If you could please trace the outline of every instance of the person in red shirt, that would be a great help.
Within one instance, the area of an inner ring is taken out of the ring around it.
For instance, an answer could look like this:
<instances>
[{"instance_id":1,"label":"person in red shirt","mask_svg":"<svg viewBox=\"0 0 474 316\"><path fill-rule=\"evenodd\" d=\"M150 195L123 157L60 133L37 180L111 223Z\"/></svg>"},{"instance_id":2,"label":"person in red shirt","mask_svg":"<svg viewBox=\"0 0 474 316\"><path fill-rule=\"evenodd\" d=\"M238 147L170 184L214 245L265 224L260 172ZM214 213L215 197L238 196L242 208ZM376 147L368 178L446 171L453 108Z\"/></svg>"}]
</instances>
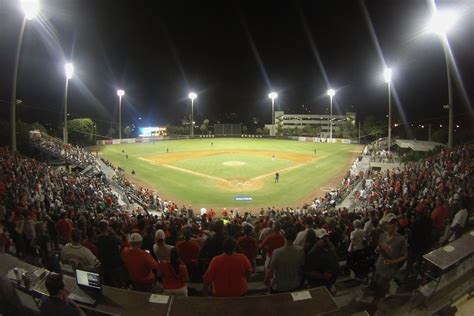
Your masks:
<instances>
[{"instance_id":1,"label":"person in red shirt","mask_svg":"<svg viewBox=\"0 0 474 316\"><path fill-rule=\"evenodd\" d=\"M121 254L124 263L129 274L132 285L134 290L149 292L153 290L154 288L156 277L154 271L158 270L158 265L154 258L147 252L141 249L143 239L141 235L137 233L133 233L130 237L130 243L131 247L124 248Z\"/></svg>"},{"instance_id":2,"label":"person in red shirt","mask_svg":"<svg viewBox=\"0 0 474 316\"><path fill-rule=\"evenodd\" d=\"M71 223L66 217L66 213L64 212L62 213L61 213L59 221L56 224L56 229L60 238L60 242L63 243L67 243L71 242L71 238L73 227Z\"/></svg>"},{"instance_id":3,"label":"person in red shirt","mask_svg":"<svg viewBox=\"0 0 474 316\"><path fill-rule=\"evenodd\" d=\"M176 244L176 248L178 248L181 259L186 266L191 278L192 282L201 282L201 273L199 267L198 259L200 250L200 246L197 240L191 239L192 235L192 231L189 227L184 229L183 234L185 240L179 241Z\"/></svg>"},{"instance_id":4,"label":"person in red shirt","mask_svg":"<svg viewBox=\"0 0 474 316\"><path fill-rule=\"evenodd\" d=\"M82 245L87 248L97 257L99 257L99 252L97 246L94 241L95 239L95 234L93 229L91 228L89 228L86 232L86 238L83 240Z\"/></svg>"},{"instance_id":5,"label":"person in red shirt","mask_svg":"<svg viewBox=\"0 0 474 316\"><path fill-rule=\"evenodd\" d=\"M251 225L246 225L243 230L244 234L245 235L238 238L237 243L240 248L242 252L249 260L252 266L253 270L255 269L256 261L256 257L258 253L258 242L255 238L251 236L253 230Z\"/></svg>"},{"instance_id":6,"label":"person in red shirt","mask_svg":"<svg viewBox=\"0 0 474 316\"><path fill-rule=\"evenodd\" d=\"M433 231L433 240L434 242L438 242L440 238L443 234L446 222L448 218L448 210L444 203L444 201L442 198L438 198L437 201L437 206L433 211L431 215L433 228L432 233Z\"/></svg>"},{"instance_id":7,"label":"person in red shirt","mask_svg":"<svg viewBox=\"0 0 474 316\"><path fill-rule=\"evenodd\" d=\"M268 268L268 266L270 262L272 254L274 250L284 246L285 242L285 240L282 234L281 233L281 224L278 222L274 222L273 225L272 232L260 243L259 247L266 252L265 269L266 271Z\"/></svg>"},{"instance_id":8,"label":"person in red shirt","mask_svg":"<svg viewBox=\"0 0 474 316\"><path fill-rule=\"evenodd\" d=\"M170 255L170 261L160 261L158 264L158 269L160 273L162 280L162 286L165 294L170 295L181 295L188 296L188 292L187 288L186 283L189 279L188 272L186 266L181 262L178 248L172 248Z\"/></svg>"},{"instance_id":9,"label":"person in red shirt","mask_svg":"<svg viewBox=\"0 0 474 316\"><path fill-rule=\"evenodd\" d=\"M212 292L215 297L236 297L244 295L248 290L248 279L252 270L252 266L246 256L242 254L235 253L236 241L231 238L225 238L223 245L223 249L224 253L214 257L211 261L207 271L204 275L203 294L206 296L212 284Z\"/></svg>"}]
</instances>

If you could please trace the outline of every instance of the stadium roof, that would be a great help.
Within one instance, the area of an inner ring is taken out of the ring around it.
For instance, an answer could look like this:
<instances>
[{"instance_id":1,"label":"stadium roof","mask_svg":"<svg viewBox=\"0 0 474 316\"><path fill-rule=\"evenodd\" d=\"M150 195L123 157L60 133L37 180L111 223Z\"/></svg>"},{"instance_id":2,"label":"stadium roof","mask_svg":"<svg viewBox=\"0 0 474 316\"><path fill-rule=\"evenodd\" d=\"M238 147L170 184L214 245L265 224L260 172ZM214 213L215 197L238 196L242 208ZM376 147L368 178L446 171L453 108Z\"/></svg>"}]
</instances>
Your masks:
<instances>
[{"instance_id":1,"label":"stadium roof","mask_svg":"<svg viewBox=\"0 0 474 316\"><path fill-rule=\"evenodd\" d=\"M445 146L445 144L440 143L436 142L424 141L411 140L403 139L396 139L395 144L404 149L410 148L414 151L429 151L433 149L437 146Z\"/></svg>"}]
</instances>

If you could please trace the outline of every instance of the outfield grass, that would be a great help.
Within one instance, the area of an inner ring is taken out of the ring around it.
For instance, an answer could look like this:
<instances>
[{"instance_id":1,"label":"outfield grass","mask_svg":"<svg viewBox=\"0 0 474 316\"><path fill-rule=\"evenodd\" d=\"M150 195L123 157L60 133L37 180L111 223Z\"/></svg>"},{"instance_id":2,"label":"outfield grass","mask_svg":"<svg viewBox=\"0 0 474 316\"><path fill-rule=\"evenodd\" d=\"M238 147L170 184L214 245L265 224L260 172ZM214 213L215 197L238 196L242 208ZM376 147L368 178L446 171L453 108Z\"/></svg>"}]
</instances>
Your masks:
<instances>
[{"instance_id":1,"label":"outfield grass","mask_svg":"<svg viewBox=\"0 0 474 316\"><path fill-rule=\"evenodd\" d=\"M355 155L362 149L356 145L314 143L283 140L223 138L221 139L171 140L152 143L112 145L103 148L101 154L116 165L121 166L129 174L134 169L138 182L155 189L166 198L192 205L197 208L204 207L239 207L243 208L273 206L296 206L314 196L323 187L334 187L351 164ZM244 196L251 197L252 201L236 201L235 196ZM280 183L274 183L274 172L280 172ZM127 153L128 159L124 158Z\"/></svg>"}]
</instances>

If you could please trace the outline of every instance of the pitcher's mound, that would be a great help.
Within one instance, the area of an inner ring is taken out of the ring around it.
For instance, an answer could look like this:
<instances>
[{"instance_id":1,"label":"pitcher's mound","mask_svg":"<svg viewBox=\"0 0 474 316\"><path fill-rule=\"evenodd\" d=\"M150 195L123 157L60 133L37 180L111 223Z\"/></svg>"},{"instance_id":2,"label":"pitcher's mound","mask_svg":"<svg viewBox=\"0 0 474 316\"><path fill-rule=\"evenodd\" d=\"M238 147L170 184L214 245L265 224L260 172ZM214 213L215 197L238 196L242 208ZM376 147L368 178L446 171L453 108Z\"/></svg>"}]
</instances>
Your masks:
<instances>
[{"instance_id":1,"label":"pitcher's mound","mask_svg":"<svg viewBox=\"0 0 474 316\"><path fill-rule=\"evenodd\" d=\"M227 161L223 163L223 165L233 167L245 165L247 163L240 161Z\"/></svg>"}]
</instances>

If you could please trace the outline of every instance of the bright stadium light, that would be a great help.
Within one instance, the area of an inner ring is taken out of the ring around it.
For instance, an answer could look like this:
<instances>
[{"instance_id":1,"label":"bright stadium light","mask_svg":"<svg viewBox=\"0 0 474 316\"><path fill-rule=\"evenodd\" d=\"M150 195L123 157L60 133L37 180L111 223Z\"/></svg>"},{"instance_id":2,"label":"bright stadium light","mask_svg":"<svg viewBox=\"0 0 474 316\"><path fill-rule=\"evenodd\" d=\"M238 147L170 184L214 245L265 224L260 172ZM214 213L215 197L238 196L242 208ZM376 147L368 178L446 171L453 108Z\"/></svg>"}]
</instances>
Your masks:
<instances>
[{"instance_id":1,"label":"bright stadium light","mask_svg":"<svg viewBox=\"0 0 474 316\"><path fill-rule=\"evenodd\" d=\"M455 11L451 10L440 10L435 9L435 11L430 21L427 26L427 29L431 32L438 34L442 43L443 47L446 65L446 69L448 89L448 111L449 109L448 118L448 147L452 147L453 139L453 116L454 118L453 101L451 83L450 57L448 41L446 34L454 25L458 19L458 15Z\"/></svg>"},{"instance_id":2,"label":"bright stadium light","mask_svg":"<svg viewBox=\"0 0 474 316\"><path fill-rule=\"evenodd\" d=\"M275 123L274 106L274 101L278 96L279 95L275 92L270 92L268 96L272 101L272 127L271 136L275 136Z\"/></svg>"},{"instance_id":3,"label":"bright stadium light","mask_svg":"<svg viewBox=\"0 0 474 316\"><path fill-rule=\"evenodd\" d=\"M195 124L193 116L193 111L194 101L197 97L197 94L193 92L190 92L188 95L188 96L191 100L191 112L190 129L190 136L194 136L194 124Z\"/></svg>"},{"instance_id":4,"label":"bright stadium light","mask_svg":"<svg viewBox=\"0 0 474 316\"><path fill-rule=\"evenodd\" d=\"M428 24L427 29L431 32L436 33L440 35L444 35L453 27L457 20L458 16L455 11L451 10L442 10L440 11L436 10Z\"/></svg>"},{"instance_id":5,"label":"bright stadium light","mask_svg":"<svg viewBox=\"0 0 474 316\"><path fill-rule=\"evenodd\" d=\"M121 141L122 137L121 135L122 131L121 124L122 123L121 114L121 104L122 96L124 96L125 92L124 90L120 89L118 90L117 91L117 96L119 96L119 138Z\"/></svg>"},{"instance_id":6,"label":"bright stadium light","mask_svg":"<svg viewBox=\"0 0 474 316\"><path fill-rule=\"evenodd\" d=\"M391 68L385 68L384 71L384 79L386 83L390 83L392 78L392 72Z\"/></svg>"},{"instance_id":7,"label":"bright stadium light","mask_svg":"<svg viewBox=\"0 0 474 316\"><path fill-rule=\"evenodd\" d=\"M65 72L67 80L68 80L72 79L74 71L74 68L72 63L66 63L65 66Z\"/></svg>"},{"instance_id":8,"label":"bright stadium light","mask_svg":"<svg viewBox=\"0 0 474 316\"><path fill-rule=\"evenodd\" d=\"M20 4L24 13L26 19L29 20L33 19L38 13L39 11L39 4L38 0L20 0Z\"/></svg>"},{"instance_id":9,"label":"bright stadium light","mask_svg":"<svg viewBox=\"0 0 474 316\"><path fill-rule=\"evenodd\" d=\"M20 5L24 14L23 20L21 25L15 57L15 61L13 71L12 87L11 91L10 110L10 119L11 144L11 149L14 153L17 149L16 138L16 102L17 98L16 94L18 73L21 50L24 32L26 27L27 20L33 19L38 13L39 9L38 0L20 0Z\"/></svg>"},{"instance_id":10,"label":"bright stadium light","mask_svg":"<svg viewBox=\"0 0 474 316\"><path fill-rule=\"evenodd\" d=\"M392 121L391 112L391 89L392 73L392 69L387 67L384 70L384 79L387 84L388 90L388 133L387 142L388 150L390 153L391 145L391 119Z\"/></svg>"},{"instance_id":11,"label":"bright stadium light","mask_svg":"<svg viewBox=\"0 0 474 316\"><path fill-rule=\"evenodd\" d=\"M67 115L68 117L67 109L68 89L68 83L69 81L72 77L74 72L74 68L72 63L66 63L65 66L66 81L64 99L64 121L63 140L64 144L68 144L68 140L67 119Z\"/></svg>"},{"instance_id":12,"label":"bright stadium light","mask_svg":"<svg viewBox=\"0 0 474 316\"><path fill-rule=\"evenodd\" d=\"M332 119L333 121L332 112L332 108L333 98L335 95L335 90L331 89L328 89L327 91L327 95L330 96L330 129L330 140L332 143L332 124L333 126Z\"/></svg>"},{"instance_id":13,"label":"bright stadium light","mask_svg":"<svg viewBox=\"0 0 474 316\"><path fill-rule=\"evenodd\" d=\"M271 92L268 96L269 98L273 100L277 98L278 96L279 95L275 92Z\"/></svg>"}]
</instances>

